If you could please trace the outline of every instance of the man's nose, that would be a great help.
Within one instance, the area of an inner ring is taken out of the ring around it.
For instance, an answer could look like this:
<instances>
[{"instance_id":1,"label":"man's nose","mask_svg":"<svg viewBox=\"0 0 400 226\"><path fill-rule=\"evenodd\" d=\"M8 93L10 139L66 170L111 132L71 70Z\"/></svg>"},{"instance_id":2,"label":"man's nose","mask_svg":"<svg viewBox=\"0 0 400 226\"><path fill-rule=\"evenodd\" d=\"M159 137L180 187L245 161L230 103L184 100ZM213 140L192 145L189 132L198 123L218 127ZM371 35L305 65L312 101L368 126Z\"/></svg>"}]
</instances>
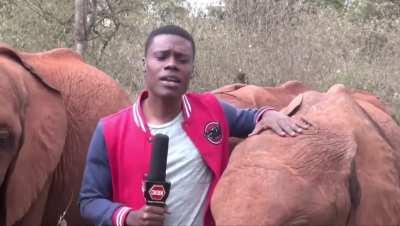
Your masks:
<instances>
[{"instance_id":1,"label":"man's nose","mask_svg":"<svg viewBox=\"0 0 400 226\"><path fill-rule=\"evenodd\" d=\"M169 57L166 63L165 68L166 69L175 70L179 69L177 67L177 62L175 58L176 57L170 56L172 57Z\"/></svg>"}]
</instances>

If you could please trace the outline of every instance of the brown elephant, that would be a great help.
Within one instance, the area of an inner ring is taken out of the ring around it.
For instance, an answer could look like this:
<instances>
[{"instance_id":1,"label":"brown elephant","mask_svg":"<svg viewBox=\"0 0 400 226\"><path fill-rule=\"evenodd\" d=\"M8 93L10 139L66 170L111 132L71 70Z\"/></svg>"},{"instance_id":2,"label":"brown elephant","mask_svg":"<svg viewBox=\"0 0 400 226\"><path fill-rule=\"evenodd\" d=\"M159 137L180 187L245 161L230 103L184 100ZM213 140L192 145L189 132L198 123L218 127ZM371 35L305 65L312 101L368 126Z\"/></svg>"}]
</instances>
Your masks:
<instances>
[{"instance_id":1,"label":"brown elephant","mask_svg":"<svg viewBox=\"0 0 400 226\"><path fill-rule=\"evenodd\" d=\"M299 94L311 89L302 83L298 81L289 81L277 87L263 87L252 85L248 85L239 83L228 85L222 87L212 91L217 97L226 101L238 107L243 108L256 107L260 107L268 105L277 109L280 109L288 105L291 100Z\"/></svg>"},{"instance_id":2,"label":"brown elephant","mask_svg":"<svg viewBox=\"0 0 400 226\"><path fill-rule=\"evenodd\" d=\"M9 226L56 226L59 219L66 210L65 219L69 225L78 226L85 225L79 215L79 210L76 204L87 150L91 135L100 117L114 112L130 104L129 95L121 89L114 80L101 71L83 62L79 55L67 49L56 49L48 52L38 53L30 53L18 52L4 45L0 45L0 183L1 189L0 212L0 225Z\"/></svg>"},{"instance_id":3,"label":"brown elephant","mask_svg":"<svg viewBox=\"0 0 400 226\"><path fill-rule=\"evenodd\" d=\"M265 131L259 135L249 138L239 144L234 150L229 163L213 195L211 207L217 225L231 225L298 226L304 225L311 226L324 225L381 226L400 225L400 133L400 128L393 119L386 107L373 95L368 93L348 90L343 85L336 85L325 93L308 91L295 98L283 111L298 117L304 117L314 125L303 133L305 134L292 138L279 137L270 131Z\"/></svg>"},{"instance_id":4,"label":"brown elephant","mask_svg":"<svg viewBox=\"0 0 400 226\"><path fill-rule=\"evenodd\" d=\"M276 87L264 87L253 85L249 85L238 83L227 85L214 90L211 92L219 98L232 104L237 107L243 108L256 107L262 107L266 105L273 107L278 110L279 110L285 107L298 95L307 91L313 90L301 82L297 81L289 81ZM352 89L353 90L348 90L355 99L359 102L367 102L384 111L389 114L393 115L392 109L381 101L378 97L366 91L362 90Z\"/></svg>"}]
</instances>

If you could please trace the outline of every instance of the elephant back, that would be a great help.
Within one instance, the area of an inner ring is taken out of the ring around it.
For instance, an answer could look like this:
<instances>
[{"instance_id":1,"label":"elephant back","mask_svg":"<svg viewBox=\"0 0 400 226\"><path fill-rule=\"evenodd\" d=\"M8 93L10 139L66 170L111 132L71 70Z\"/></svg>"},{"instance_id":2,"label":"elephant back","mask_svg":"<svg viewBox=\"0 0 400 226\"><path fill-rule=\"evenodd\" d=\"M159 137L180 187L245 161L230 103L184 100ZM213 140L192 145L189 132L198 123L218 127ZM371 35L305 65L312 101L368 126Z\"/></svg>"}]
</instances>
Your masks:
<instances>
[{"instance_id":1,"label":"elephant back","mask_svg":"<svg viewBox=\"0 0 400 226\"><path fill-rule=\"evenodd\" d=\"M127 93L108 75L95 67L84 62L78 54L69 49L62 48L40 53L21 53L20 55L25 62L32 67L35 72L47 82L61 92L63 97L68 114L71 114L71 119L79 120L79 116L86 118L97 118L114 112L118 109L128 106L131 102ZM78 115L74 115L75 111Z\"/></svg>"}]
</instances>

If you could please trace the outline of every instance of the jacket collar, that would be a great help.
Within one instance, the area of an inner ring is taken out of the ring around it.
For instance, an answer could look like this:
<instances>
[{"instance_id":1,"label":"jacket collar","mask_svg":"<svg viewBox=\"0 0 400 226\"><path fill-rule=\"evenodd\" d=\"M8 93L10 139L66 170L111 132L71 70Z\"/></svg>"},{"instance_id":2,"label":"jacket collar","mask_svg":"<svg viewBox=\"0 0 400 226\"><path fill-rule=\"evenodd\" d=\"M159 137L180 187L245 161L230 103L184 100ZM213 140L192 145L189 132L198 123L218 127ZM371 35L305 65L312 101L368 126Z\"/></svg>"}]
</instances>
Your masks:
<instances>
[{"instance_id":1,"label":"jacket collar","mask_svg":"<svg viewBox=\"0 0 400 226\"><path fill-rule=\"evenodd\" d=\"M143 132L145 132L149 131L143 112L142 105L142 101L148 96L148 92L146 91L142 91L139 95L136 101L133 105L132 110L134 122ZM192 111L191 103L189 101L186 94L182 95L182 108L181 106L183 113L185 121L186 120L190 118Z\"/></svg>"}]
</instances>

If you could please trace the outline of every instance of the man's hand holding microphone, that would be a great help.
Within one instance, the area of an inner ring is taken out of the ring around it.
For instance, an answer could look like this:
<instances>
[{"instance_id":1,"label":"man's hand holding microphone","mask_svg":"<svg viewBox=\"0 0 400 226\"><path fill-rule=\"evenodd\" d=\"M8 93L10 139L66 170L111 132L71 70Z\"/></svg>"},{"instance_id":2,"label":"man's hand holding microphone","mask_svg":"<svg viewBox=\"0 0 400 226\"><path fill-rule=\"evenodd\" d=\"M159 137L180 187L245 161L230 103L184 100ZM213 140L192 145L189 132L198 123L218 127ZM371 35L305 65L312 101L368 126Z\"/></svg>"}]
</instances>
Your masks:
<instances>
[{"instance_id":1,"label":"man's hand holding microphone","mask_svg":"<svg viewBox=\"0 0 400 226\"><path fill-rule=\"evenodd\" d=\"M126 219L126 224L124 225L131 226L162 226L164 221L165 214L168 213L166 209L167 208L161 207L148 205L144 205L141 209L137 211L130 211Z\"/></svg>"},{"instance_id":2,"label":"man's hand holding microphone","mask_svg":"<svg viewBox=\"0 0 400 226\"><path fill-rule=\"evenodd\" d=\"M130 211L127 216L125 224L127 226L162 226L164 222L165 214L169 214L169 213L165 206L165 202L170 190L170 183L166 182L165 178L166 176L166 167L169 137L162 134L157 134L153 137L152 144L152 151L150 167L150 172L145 183L145 192L146 205L136 211Z\"/></svg>"}]
</instances>

